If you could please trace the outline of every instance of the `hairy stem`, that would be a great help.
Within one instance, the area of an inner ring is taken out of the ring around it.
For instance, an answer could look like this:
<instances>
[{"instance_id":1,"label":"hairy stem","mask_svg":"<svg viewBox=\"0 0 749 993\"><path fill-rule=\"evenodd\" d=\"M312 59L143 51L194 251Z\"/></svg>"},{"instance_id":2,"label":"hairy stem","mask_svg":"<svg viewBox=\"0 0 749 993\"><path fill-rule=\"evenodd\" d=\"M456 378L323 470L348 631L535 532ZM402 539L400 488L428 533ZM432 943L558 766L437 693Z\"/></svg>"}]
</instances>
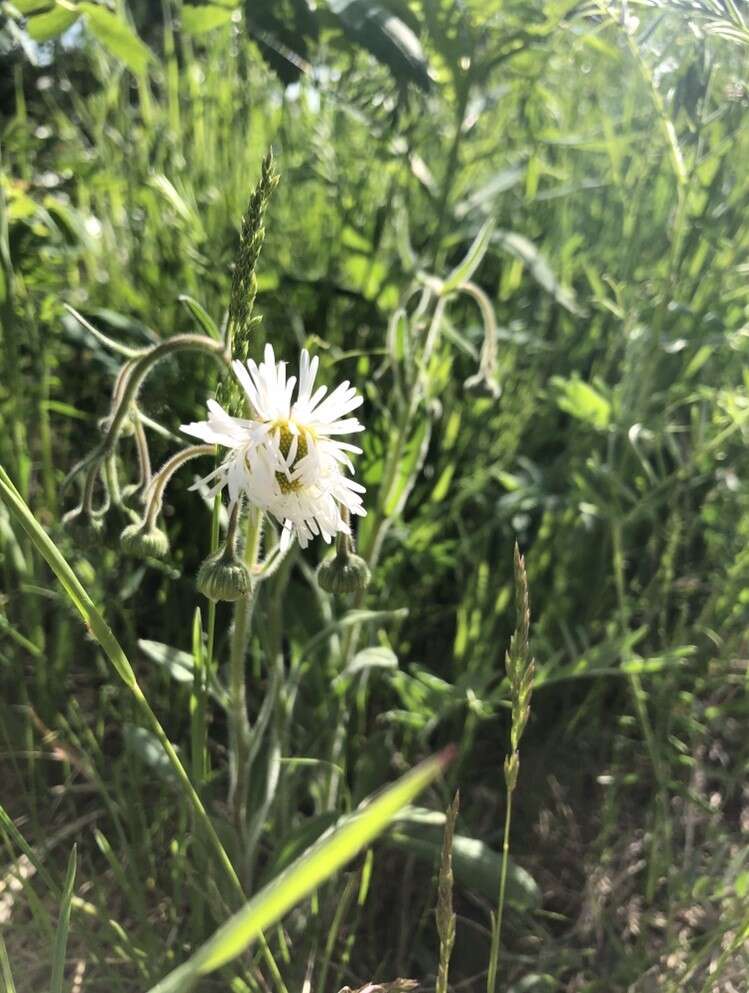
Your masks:
<instances>
[{"instance_id":1,"label":"hairy stem","mask_svg":"<svg viewBox=\"0 0 749 993\"><path fill-rule=\"evenodd\" d=\"M229 693L230 782L228 800L241 849L246 822L249 775L248 763L250 739L250 727L247 712L245 662L251 627L255 599L252 595L237 602L234 612L234 623L230 654ZM252 507L248 514L244 560L252 574L258 558L262 529L262 514Z\"/></svg>"}]
</instances>

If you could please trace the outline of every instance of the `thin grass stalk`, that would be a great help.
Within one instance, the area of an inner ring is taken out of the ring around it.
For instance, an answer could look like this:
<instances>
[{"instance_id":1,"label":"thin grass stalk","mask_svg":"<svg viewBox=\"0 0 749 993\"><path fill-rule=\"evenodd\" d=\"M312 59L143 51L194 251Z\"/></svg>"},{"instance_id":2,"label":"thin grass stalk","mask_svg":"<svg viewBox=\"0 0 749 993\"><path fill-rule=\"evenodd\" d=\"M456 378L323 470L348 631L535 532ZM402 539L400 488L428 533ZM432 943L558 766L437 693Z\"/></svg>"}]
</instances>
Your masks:
<instances>
[{"instance_id":1,"label":"thin grass stalk","mask_svg":"<svg viewBox=\"0 0 749 993\"><path fill-rule=\"evenodd\" d=\"M500 943L503 920L503 914L506 896L506 882L510 848L510 838L512 814L512 790L506 788L506 805L503 838L502 855L498 901L496 912L492 916L492 929L489 968L487 983L487 990L491 993L495 990L496 980L500 962Z\"/></svg>"},{"instance_id":2,"label":"thin grass stalk","mask_svg":"<svg viewBox=\"0 0 749 993\"><path fill-rule=\"evenodd\" d=\"M453 887L454 881L452 861L452 853L455 827L459 808L459 793L456 792L453 802L448 809L445 824L438 882L438 895L436 913L437 930L440 942L440 948L436 988L436 993L448 993L448 984L449 966L456 935L456 917L453 907Z\"/></svg>"}]
</instances>

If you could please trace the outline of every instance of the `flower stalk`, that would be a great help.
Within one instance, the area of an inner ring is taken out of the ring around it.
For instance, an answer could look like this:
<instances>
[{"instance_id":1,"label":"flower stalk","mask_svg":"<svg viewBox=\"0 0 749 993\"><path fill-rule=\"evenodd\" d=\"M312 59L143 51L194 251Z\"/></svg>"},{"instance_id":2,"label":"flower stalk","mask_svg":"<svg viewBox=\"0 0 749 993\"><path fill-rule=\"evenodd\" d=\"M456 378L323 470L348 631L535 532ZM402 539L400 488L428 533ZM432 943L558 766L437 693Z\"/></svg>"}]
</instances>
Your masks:
<instances>
[{"instance_id":1,"label":"flower stalk","mask_svg":"<svg viewBox=\"0 0 749 993\"><path fill-rule=\"evenodd\" d=\"M247 799L249 787L249 763L251 730L247 710L245 663L256 596L251 595L239 601L235 607L229 666L229 708L228 712L230 751L229 786L228 800L241 851L244 847L242 842L247 816ZM243 561L251 575L258 559L262 536L263 514L255 508L249 508Z\"/></svg>"}]
</instances>

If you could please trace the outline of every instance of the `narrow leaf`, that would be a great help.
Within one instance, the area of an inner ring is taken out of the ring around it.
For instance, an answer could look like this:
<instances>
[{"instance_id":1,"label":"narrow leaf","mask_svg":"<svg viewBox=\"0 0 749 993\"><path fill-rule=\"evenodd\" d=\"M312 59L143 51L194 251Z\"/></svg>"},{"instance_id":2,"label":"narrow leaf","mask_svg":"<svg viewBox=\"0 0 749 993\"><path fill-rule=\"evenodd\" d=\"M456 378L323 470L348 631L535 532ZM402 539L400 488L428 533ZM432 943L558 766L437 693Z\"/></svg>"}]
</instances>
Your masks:
<instances>
[{"instance_id":1,"label":"narrow leaf","mask_svg":"<svg viewBox=\"0 0 749 993\"><path fill-rule=\"evenodd\" d=\"M563 286L557 278L548 262L533 242L524 236L515 232L505 231L497 231L494 238L500 246L522 261L527 267L532 277L564 308L575 315L581 315L583 312L576 302L574 294L571 290Z\"/></svg>"},{"instance_id":2,"label":"narrow leaf","mask_svg":"<svg viewBox=\"0 0 749 993\"><path fill-rule=\"evenodd\" d=\"M183 30L190 34L202 34L210 31L229 22L234 13L231 9L210 4L193 6L184 4L181 11L180 18Z\"/></svg>"},{"instance_id":3,"label":"narrow leaf","mask_svg":"<svg viewBox=\"0 0 749 993\"><path fill-rule=\"evenodd\" d=\"M3 981L5 993L16 993L16 989L13 978L9 959L6 947L0 931L0 975Z\"/></svg>"},{"instance_id":4,"label":"narrow leaf","mask_svg":"<svg viewBox=\"0 0 749 993\"><path fill-rule=\"evenodd\" d=\"M398 667L398 658L391 649L384 646L372 646L358 652L336 679L334 683L340 680L348 680L359 673L371 668L388 668L392 669Z\"/></svg>"},{"instance_id":5,"label":"narrow leaf","mask_svg":"<svg viewBox=\"0 0 749 993\"><path fill-rule=\"evenodd\" d=\"M56 6L52 9L29 18L26 23L26 30L33 40L39 43L43 43L51 40L63 33L77 21L79 15L73 11Z\"/></svg>"},{"instance_id":6,"label":"narrow leaf","mask_svg":"<svg viewBox=\"0 0 749 993\"><path fill-rule=\"evenodd\" d=\"M471 279L484 257L491 241L495 222L491 219L485 222L480 229L466 255L459 265L450 273L443 284L441 292L443 296L451 292L463 283Z\"/></svg>"},{"instance_id":7,"label":"narrow leaf","mask_svg":"<svg viewBox=\"0 0 749 993\"><path fill-rule=\"evenodd\" d=\"M206 333L213 338L217 340L221 340L221 333L217 324L200 303L188 295L183 294L178 297L180 302L184 304Z\"/></svg>"},{"instance_id":8,"label":"narrow leaf","mask_svg":"<svg viewBox=\"0 0 749 993\"><path fill-rule=\"evenodd\" d=\"M120 60L137 75L144 74L152 57L150 50L125 21L109 10L93 2L81 2L78 7L86 16L86 20L91 33L111 54Z\"/></svg>"},{"instance_id":9,"label":"narrow leaf","mask_svg":"<svg viewBox=\"0 0 749 993\"><path fill-rule=\"evenodd\" d=\"M64 970L70 919L71 905L75 879L77 860L77 849L74 844L69 857L63 891L58 924L55 939L50 987L50 993L63 993Z\"/></svg>"}]
</instances>

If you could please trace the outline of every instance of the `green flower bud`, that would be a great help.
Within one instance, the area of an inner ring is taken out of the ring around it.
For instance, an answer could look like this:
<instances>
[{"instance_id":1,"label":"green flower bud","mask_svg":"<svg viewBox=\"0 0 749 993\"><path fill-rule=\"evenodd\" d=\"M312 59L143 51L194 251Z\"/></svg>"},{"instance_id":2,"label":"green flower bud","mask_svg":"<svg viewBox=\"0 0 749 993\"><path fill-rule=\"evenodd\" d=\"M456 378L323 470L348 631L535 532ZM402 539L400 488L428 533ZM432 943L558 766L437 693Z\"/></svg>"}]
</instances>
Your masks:
<instances>
[{"instance_id":1,"label":"green flower bud","mask_svg":"<svg viewBox=\"0 0 749 993\"><path fill-rule=\"evenodd\" d=\"M122 532L120 538L121 546L126 553L139 557L150 557L161 558L165 556L169 549L169 541L165 532L154 526L149 526L145 521L127 526Z\"/></svg>"},{"instance_id":2,"label":"green flower bud","mask_svg":"<svg viewBox=\"0 0 749 993\"><path fill-rule=\"evenodd\" d=\"M365 561L359 555L335 553L324 560L318 568L316 576L319 586L328 593L341 594L363 592L370 583L370 571Z\"/></svg>"},{"instance_id":3,"label":"green flower bud","mask_svg":"<svg viewBox=\"0 0 749 993\"><path fill-rule=\"evenodd\" d=\"M196 582L198 590L209 599L215 601L236 601L251 594L251 578L249 570L236 556L231 548L224 548L206 559L200 567Z\"/></svg>"}]
</instances>

